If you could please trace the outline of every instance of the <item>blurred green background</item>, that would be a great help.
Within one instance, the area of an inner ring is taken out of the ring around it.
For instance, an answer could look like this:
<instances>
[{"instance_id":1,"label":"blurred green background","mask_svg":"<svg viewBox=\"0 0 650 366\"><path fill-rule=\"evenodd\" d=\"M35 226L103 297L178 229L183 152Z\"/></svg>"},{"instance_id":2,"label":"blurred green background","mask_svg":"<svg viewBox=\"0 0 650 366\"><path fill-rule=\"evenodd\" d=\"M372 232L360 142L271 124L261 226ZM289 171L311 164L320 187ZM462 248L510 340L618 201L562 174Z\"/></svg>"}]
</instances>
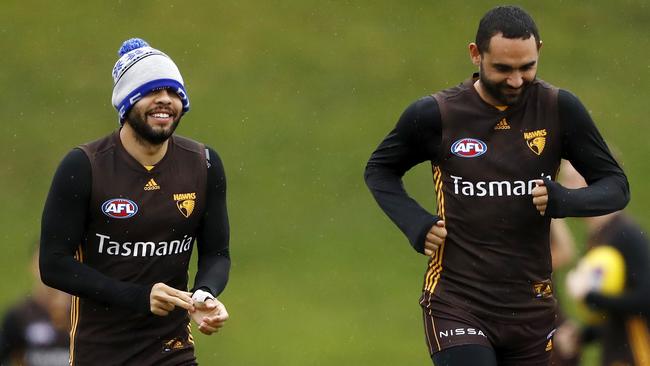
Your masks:
<instances>
[{"instance_id":1,"label":"blurred green background","mask_svg":"<svg viewBox=\"0 0 650 366\"><path fill-rule=\"evenodd\" d=\"M0 140L0 176L6 209L0 211L3 251L0 311L28 292L32 280L27 269L29 254L38 238L42 206L53 174L62 157L73 147L117 129L117 115L110 103L112 80L110 74L121 42L137 35L170 55L181 69L193 107L179 127L178 133L201 140L217 150L224 161L229 184L232 268L230 283L222 297L232 317L223 331L213 337L197 336L197 354L203 365L428 365L418 300L427 258L416 253L373 201L361 177L367 159L407 105L422 96L459 83L473 72L466 46L473 39L479 19L496 1L231 1L60 1L4 0L0 12L0 102L2 117ZM619 151L631 184L633 198L628 210L646 227L650 227L648 178L647 102L650 90L650 6L648 1L519 1L535 17L544 43L538 77L576 93L588 108L608 142ZM407 189L424 205L434 210L430 167L424 163L406 177ZM597 362L593 346L582 364L591 366ZM569 223L581 239L582 225L574 220Z\"/></svg>"}]
</instances>

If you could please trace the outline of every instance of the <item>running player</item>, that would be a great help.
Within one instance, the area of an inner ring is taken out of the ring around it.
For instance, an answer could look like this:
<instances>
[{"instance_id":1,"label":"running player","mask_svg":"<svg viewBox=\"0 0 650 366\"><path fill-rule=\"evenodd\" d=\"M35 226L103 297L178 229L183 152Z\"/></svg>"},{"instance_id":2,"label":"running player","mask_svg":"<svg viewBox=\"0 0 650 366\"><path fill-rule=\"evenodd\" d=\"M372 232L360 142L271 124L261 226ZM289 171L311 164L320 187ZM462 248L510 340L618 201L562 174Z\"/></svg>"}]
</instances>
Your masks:
<instances>
[{"instance_id":1,"label":"running player","mask_svg":"<svg viewBox=\"0 0 650 366\"><path fill-rule=\"evenodd\" d=\"M120 128L110 135L72 150L63 160L55 174L43 212L40 255L41 276L44 283L74 295L72 303L72 326L70 336L70 361L72 365L188 365L196 363L190 324L191 317L202 333L211 334L217 331L229 317L225 307L216 298L226 286L230 264L228 245L229 229L226 206L226 184L223 166L216 152L200 143L173 134L181 118L189 109L189 101L180 72L170 57L139 39L130 39L123 44L112 73L114 81L112 103L119 115ZM198 269L192 289L188 292L188 268L195 240L198 253Z\"/></svg>"},{"instance_id":2,"label":"running player","mask_svg":"<svg viewBox=\"0 0 650 366\"><path fill-rule=\"evenodd\" d=\"M430 257L421 300L428 349L435 365L547 365L552 347L556 302L553 296L549 247L549 226L551 218L600 215L622 209L630 199L627 178L612 156L588 113L578 98L537 78L537 68L542 42L533 19L521 7L499 6L488 11L480 21L475 42L469 44L470 59L479 72L458 86L419 99L405 110L396 125L370 157L365 170L366 183L383 210L405 234L415 250ZM410 168L424 161L431 161L438 212L434 216L405 193L401 179ZM561 158L569 159L587 179L589 187L578 190L567 189L554 181Z\"/></svg>"},{"instance_id":3,"label":"running player","mask_svg":"<svg viewBox=\"0 0 650 366\"><path fill-rule=\"evenodd\" d=\"M564 337L566 342L574 341L568 346L578 351L580 345L594 341L601 343L601 365L626 365L635 366L650 365L650 243L642 228L628 215L622 210L607 215L596 217L588 217L584 219L588 232L587 248L591 249L603 245L614 247L622 255L625 265L625 286L622 292L616 295L603 295L592 290L593 278L578 269L570 271L567 277L567 291L574 299L584 302L593 310L603 314L602 323L589 325L579 331L579 337ZM582 177L570 164L563 164L561 171L561 180L567 187L580 188L587 186Z\"/></svg>"}]
</instances>

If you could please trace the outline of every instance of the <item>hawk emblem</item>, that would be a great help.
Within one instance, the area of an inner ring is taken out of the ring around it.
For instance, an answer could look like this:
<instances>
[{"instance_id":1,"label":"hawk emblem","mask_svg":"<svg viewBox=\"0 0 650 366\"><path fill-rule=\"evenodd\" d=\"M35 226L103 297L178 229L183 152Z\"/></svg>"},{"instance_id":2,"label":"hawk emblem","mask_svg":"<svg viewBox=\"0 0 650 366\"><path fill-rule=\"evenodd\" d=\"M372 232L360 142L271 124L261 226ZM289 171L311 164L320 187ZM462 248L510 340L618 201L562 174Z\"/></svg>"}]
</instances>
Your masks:
<instances>
[{"instance_id":1,"label":"hawk emblem","mask_svg":"<svg viewBox=\"0 0 650 366\"><path fill-rule=\"evenodd\" d=\"M195 201L190 199L186 200L176 202L179 211L187 218L191 215L194 209L195 205Z\"/></svg>"},{"instance_id":2,"label":"hawk emblem","mask_svg":"<svg viewBox=\"0 0 650 366\"><path fill-rule=\"evenodd\" d=\"M530 132L524 132L523 136L526 141L528 147L532 151L537 155L541 155L543 151L546 144L546 139L547 133L546 129L541 129L543 130L538 130Z\"/></svg>"}]
</instances>

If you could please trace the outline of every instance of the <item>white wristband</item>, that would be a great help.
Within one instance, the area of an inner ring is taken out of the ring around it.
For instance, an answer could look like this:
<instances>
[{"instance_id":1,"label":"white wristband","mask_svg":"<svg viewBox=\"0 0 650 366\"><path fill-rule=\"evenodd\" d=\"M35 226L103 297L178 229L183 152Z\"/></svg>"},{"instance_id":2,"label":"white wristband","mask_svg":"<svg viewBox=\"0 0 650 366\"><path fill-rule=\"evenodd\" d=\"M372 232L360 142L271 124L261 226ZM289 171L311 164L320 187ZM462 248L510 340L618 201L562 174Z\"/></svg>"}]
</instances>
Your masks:
<instances>
[{"instance_id":1,"label":"white wristband","mask_svg":"<svg viewBox=\"0 0 650 366\"><path fill-rule=\"evenodd\" d=\"M206 291L202 290L198 289L200 290L195 291L192 297L193 300L198 303L202 303L208 300L209 299L214 299L214 296L210 293Z\"/></svg>"}]
</instances>

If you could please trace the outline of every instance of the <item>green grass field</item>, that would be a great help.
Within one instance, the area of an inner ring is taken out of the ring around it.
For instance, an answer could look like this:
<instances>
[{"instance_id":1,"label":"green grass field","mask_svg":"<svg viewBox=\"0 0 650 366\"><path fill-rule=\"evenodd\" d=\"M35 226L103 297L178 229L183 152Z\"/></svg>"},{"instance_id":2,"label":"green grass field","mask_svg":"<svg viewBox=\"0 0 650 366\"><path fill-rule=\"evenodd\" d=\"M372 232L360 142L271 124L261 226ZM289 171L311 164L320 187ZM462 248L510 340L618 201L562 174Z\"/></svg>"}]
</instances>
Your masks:
<instances>
[{"instance_id":1,"label":"green grass field","mask_svg":"<svg viewBox=\"0 0 650 366\"><path fill-rule=\"evenodd\" d=\"M0 137L0 174L6 207L1 212L3 250L0 311L28 292L31 281L27 267L30 250L38 239L41 210L54 170L65 153L80 143L100 137L117 128L117 116L110 103L112 86L111 71L121 41L138 35L169 54L181 68L193 107L179 127L178 133L201 140L217 150L224 161L229 184L232 268L231 280L222 298L232 316L226 328L215 337L196 336L199 361L206 365L429 365L417 301L427 259L411 250L406 240L375 205L361 178L367 158L411 100L458 83L473 73L466 46L473 39L479 18L495 1L280 1L98 1L94 2L5 0L0 15L2 133ZM650 227L648 179L647 99L650 93L650 4L646 1L539 2L531 0L519 2L535 16L544 44L538 73L541 78L576 93L591 112L606 140L619 151L631 184L633 198L628 210L646 227ZM419 166L405 180L410 193L433 211L434 207L430 168ZM593 348L582 364L595 365ZM572 219L571 226L581 235L580 223Z\"/></svg>"}]
</instances>

